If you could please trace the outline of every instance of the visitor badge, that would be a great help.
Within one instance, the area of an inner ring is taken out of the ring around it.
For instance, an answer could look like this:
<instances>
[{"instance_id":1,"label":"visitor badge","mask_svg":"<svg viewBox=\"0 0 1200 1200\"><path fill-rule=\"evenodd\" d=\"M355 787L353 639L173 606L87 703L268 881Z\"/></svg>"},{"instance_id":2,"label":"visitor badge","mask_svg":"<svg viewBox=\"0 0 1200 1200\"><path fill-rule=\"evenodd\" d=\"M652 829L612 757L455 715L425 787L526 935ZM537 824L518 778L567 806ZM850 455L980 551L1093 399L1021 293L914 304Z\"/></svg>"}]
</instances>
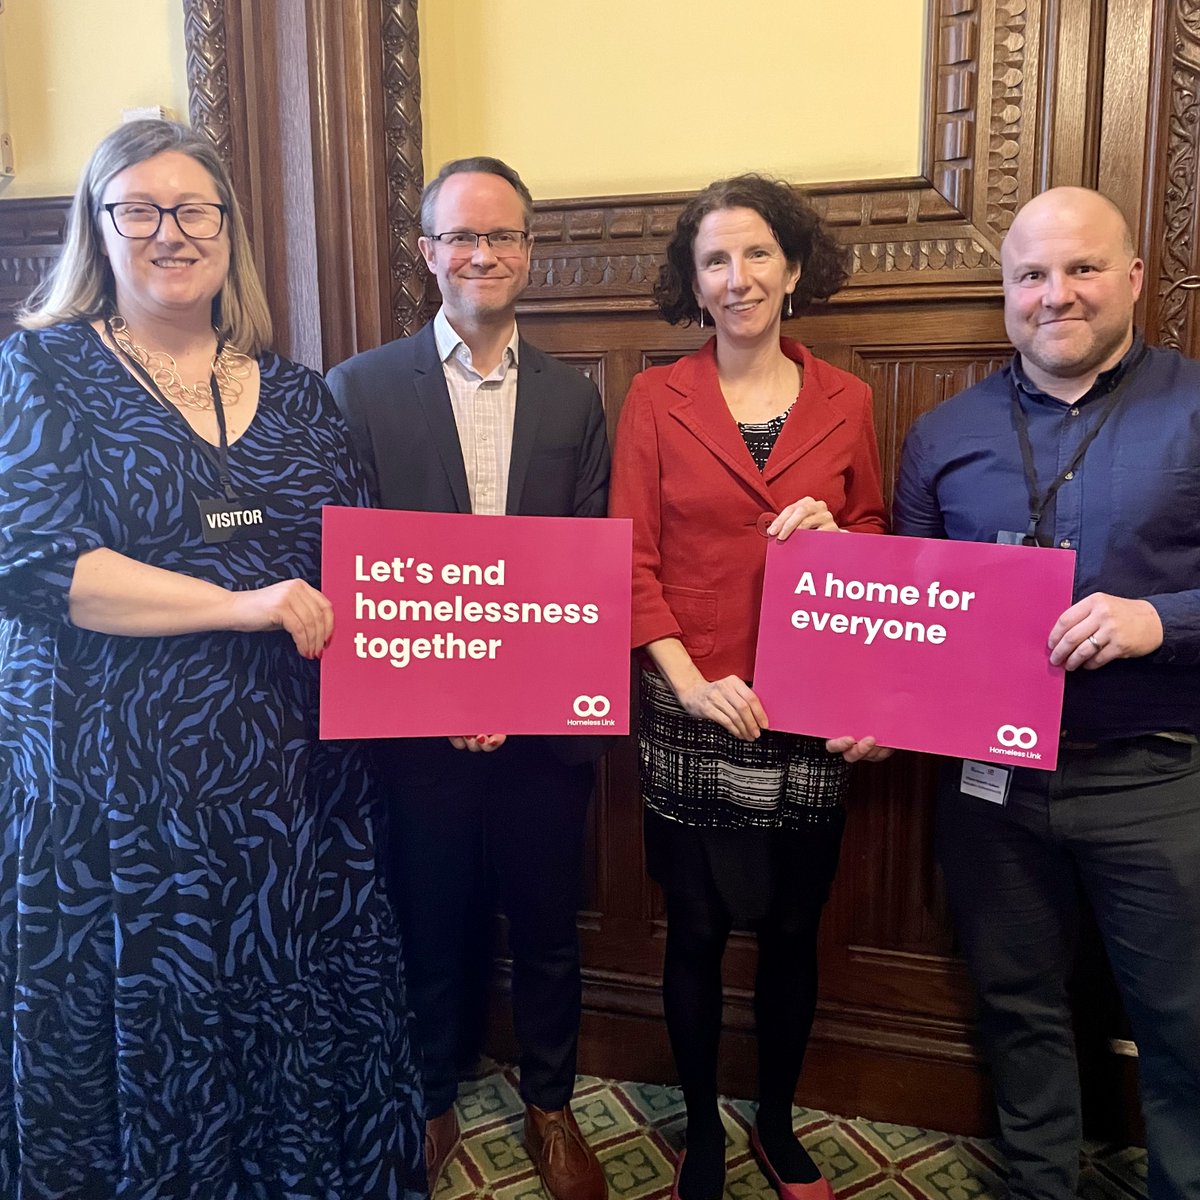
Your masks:
<instances>
[{"instance_id":1,"label":"visitor badge","mask_svg":"<svg viewBox=\"0 0 1200 1200\"><path fill-rule=\"evenodd\" d=\"M201 533L205 544L223 543L232 540L248 540L260 536L270 528L271 523L263 500L251 498L229 500L217 498L203 499L196 500L200 515Z\"/></svg>"},{"instance_id":2,"label":"visitor badge","mask_svg":"<svg viewBox=\"0 0 1200 1200\"><path fill-rule=\"evenodd\" d=\"M995 804L1004 805L1007 801L1012 775L1012 768L975 760L963 760L960 789L963 794L973 796Z\"/></svg>"}]
</instances>

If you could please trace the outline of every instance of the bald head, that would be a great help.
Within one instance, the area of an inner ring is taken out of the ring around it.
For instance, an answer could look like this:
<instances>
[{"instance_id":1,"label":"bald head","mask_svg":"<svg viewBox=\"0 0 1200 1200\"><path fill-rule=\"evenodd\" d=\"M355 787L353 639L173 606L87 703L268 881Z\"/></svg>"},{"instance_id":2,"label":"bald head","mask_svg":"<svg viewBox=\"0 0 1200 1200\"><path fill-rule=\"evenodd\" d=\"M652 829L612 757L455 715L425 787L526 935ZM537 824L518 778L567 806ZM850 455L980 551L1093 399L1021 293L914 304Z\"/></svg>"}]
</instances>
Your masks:
<instances>
[{"instance_id":1,"label":"bald head","mask_svg":"<svg viewBox=\"0 0 1200 1200\"><path fill-rule=\"evenodd\" d=\"M1004 284L1006 330L1032 383L1048 394L1070 403L1087 393L1099 374L1117 364L1133 342L1133 309L1141 289L1143 264L1135 257L1129 225L1116 205L1098 192L1079 187L1058 187L1034 197L1017 214L1002 246L1001 257Z\"/></svg>"},{"instance_id":2,"label":"bald head","mask_svg":"<svg viewBox=\"0 0 1200 1200\"><path fill-rule=\"evenodd\" d=\"M1032 238L1037 238L1046 231L1069 226L1086 227L1095 237L1112 238L1129 258L1134 258L1135 250L1132 235L1123 213L1109 198L1094 190L1080 187L1063 186L1050 189L1034 197L1019 210L1005 238L1001 251L1002 263Z\"/></svg>"}]
</instances>

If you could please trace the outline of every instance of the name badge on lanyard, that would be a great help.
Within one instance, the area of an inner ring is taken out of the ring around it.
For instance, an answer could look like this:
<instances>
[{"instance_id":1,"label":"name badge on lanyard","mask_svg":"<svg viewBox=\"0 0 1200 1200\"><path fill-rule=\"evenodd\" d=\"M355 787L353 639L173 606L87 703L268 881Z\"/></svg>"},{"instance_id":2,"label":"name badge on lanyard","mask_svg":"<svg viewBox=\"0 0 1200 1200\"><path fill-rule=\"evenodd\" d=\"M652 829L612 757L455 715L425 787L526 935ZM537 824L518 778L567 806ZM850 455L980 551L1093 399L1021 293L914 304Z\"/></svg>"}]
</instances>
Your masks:
<instances>
[{"instance_id":1,"label":"name badge on lanyard","mask_svg":"<svg viewBox=\"0 0 1200 1200\"><path fill-rule=\"evenodd\" d=\"M270 531L272 522L262 499L250 498L222 499L196 499L200 517L202 538L207 545L233 541L250 540Z\"/></svg>"},{"instance_id":2,"label":"name badge on lanyard","mask_svg":"<svg viewBox=\"0 0 1200 1200\"><path fill-rule=\"evenodd\" d=\"M1012 780L1012 768L974 760L963 760L960 787L961 793L1000 805L1006 805Z\"/></svg>"}]
</instances>

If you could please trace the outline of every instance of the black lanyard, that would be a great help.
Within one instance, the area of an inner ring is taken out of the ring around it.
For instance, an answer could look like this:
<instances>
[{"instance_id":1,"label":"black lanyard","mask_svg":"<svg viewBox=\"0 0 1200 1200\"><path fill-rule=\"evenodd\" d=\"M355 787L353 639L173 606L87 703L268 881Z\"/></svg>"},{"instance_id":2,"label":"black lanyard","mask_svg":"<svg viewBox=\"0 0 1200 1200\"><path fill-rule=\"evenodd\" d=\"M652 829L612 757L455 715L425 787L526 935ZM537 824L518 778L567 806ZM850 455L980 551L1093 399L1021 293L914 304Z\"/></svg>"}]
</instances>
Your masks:
<instances>
[{"instance_id":1,"label":"black lanyard","mask_svg":"<svg viewBox=\"0 0 1200 1200\"><path fill-rule=\"evenodd\" d=\"M219 430L219 444L215 448L195 431L173 402L163 392L153 377L140 362L122 350L110 332L110 338L123 359L139 380L167 410L178 415L201 450L215 467L226 500L235 501L239 498L233 487L229 461L229 446L226 420L221 396L215 372L211 370L209 383L213 401L213 408ZM219 340L215 357L220 355L224 342Z\"/></svg>"},{"instance_id":2,"label":"black lanyard","mask_svg":"<svg viewBox=\"0 0 1200 1200\"><path fill-rule=\"evenodd\" d=\"M1014 375L1010 374L1010 400L1013 424L1019 440L1029 504L1029 522L1023 538L1025 545L1037 545L1037 529L1045 512L1066 480L1071 477L1116 407L1127 383L1146 352L1144 345L1136 358L1127 365L1121 379L1110 391L1104 401L1099 418L1082 440L1066 466L1051 483L1044 493L1039 492L1033 449L1028 426L1028 419L1020 403L1018 387Z\"/></svg>"},{"instance_id":3,"label":"black lanyard","mask_svg":"<svg viewBox=\"0 0 1200 1200\"><path fill-rule=\"evenodd\" d=\"M227 500L233 501L237 499L237 495L233 487L229 462L229 446L226 421L218 382L214 371L210 375L210 386L219 433L219 442L216 463L220 482ZM200 443L212 459L212 448L210 443L196 435ZM220 354L221 346L219 342L216 354Z\"/></svg>"}]
</instances>

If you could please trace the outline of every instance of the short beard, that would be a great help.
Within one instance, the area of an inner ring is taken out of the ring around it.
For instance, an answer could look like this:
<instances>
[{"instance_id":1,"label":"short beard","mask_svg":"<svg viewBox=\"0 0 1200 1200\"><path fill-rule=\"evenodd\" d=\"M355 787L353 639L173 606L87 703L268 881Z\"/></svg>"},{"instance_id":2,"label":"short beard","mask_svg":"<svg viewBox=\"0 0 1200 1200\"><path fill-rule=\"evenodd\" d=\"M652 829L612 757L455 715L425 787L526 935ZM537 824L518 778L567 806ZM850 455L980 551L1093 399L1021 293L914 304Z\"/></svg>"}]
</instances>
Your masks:
<instances>
[{"instance_id":1,"label":"short beard","mask_svg":"<svg viewBox=\"0 0 1200 1200\"><path fill-rule=\"evenodd\" d=\"M1076 358L1051 359L1029 351L1022 351L1022 360L1031 362L1045 375L1064 381L1076 380L1116 365L1112 360L1132 336L1132 327L1100 347L1093 347L1090 352Z\"/></svg>"}]
</instances>

